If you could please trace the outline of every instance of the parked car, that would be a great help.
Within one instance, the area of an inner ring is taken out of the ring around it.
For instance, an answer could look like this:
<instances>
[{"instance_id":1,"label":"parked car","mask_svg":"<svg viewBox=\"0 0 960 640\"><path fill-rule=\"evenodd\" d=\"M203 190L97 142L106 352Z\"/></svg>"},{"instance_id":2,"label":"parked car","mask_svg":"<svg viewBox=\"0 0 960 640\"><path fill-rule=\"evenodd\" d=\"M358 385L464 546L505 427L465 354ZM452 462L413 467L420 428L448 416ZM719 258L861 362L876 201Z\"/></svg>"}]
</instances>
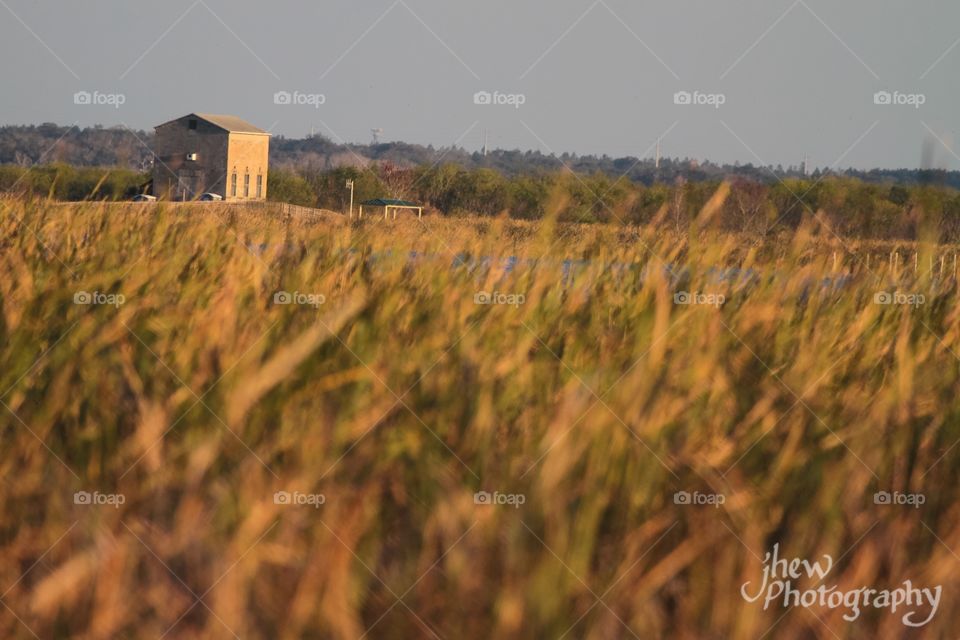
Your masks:
<instances>
[{"instance_id":1,"label":"parked car","mask_svg":"<svg viewBox=\"0 0 960 640\"><path fill-rule=\"evenodd\" d=\"M150 195L142 194L138 194L133 198L133 202L152 202L157 200L157 197Z\"/></svg>"},{"instance_id":2,"label":"parked car","mask_svg":"<svg viewBox=\"0 0 960 640\"><path fill-rule=\"evenodd\" d=\"M219 201L224 200L222 196L218 194L208 192L201 195L199 199L201 201L207 202L212 201Z\"/></svg>"}]
</instances>

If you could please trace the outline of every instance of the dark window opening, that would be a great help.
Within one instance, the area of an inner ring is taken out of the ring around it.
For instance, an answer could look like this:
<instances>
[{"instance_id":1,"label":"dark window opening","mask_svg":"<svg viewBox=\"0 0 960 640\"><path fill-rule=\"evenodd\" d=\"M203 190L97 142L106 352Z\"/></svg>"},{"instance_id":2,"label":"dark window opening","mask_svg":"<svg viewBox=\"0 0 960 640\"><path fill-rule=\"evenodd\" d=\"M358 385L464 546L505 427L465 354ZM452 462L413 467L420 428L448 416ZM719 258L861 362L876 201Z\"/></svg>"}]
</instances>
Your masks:
<instances>
[{"instance_id":1,"label":"dark window opening","mask_svg":"<svg viewBox=\"0 0 960 640\"><path fill-rule=\"evenodd\" d=\"M198 127L198 120L196 119L190 119L188 125L190 130L196 130Z\"/></svg>"},{"instance_id":2,"label":"dark window opening","mask_svg":"<svg viewBox=\"0 0 960 640\"><path fill-rule=\"evenodd\" d=\"M256 185L256 195L257 199L262 197L262 190L263 176L258 174Z\"/></svg>"},{"instance_id":3,"label":"dark window opening","mask_svg":"<svg viewBox=\"0 0 960 640\"><path fill-rule=\"evenodd\" d=\"M250 191L250 176L248 172L244 178L244 198L249 197Z\"/></svg>"},{"instance_id":4,"label":"dark window opening","mask_svg":"<svg viewBox=\"0 0 960 640\"><path fill-rule=\"evenodd\" d=\"M237 174L235 171L231 176L231 196L236 198L237 192Z\"/></svg>"}]
</instances>

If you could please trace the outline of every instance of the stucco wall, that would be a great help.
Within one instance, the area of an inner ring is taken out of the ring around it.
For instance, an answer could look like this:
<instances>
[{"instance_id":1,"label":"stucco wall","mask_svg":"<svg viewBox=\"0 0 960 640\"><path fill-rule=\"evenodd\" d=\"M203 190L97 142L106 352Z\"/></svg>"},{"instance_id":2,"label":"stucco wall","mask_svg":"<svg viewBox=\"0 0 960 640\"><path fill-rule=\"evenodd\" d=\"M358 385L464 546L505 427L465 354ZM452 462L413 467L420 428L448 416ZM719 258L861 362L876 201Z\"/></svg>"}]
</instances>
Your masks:
<instances>
[{"instance_id":1,"label":"stucco wall","mask_svg":"<svg viewBox=\"0 0 960 640\"><path fill-rule=\"evenodd\" d=\"M227 166L229 170L226 180L226 188L225 195L227 199L257 199L257 177L262 176L262 187L259 199L265 199L267 195L267 182L269 147L269 137L264 135L237 133L230 133L230 138ZM233 195L231 187L231 177L235 171L237 175L237 194ZM244 179L246 175L250 176L249 196L244 196Z\"/></svg>"}]
</instances>

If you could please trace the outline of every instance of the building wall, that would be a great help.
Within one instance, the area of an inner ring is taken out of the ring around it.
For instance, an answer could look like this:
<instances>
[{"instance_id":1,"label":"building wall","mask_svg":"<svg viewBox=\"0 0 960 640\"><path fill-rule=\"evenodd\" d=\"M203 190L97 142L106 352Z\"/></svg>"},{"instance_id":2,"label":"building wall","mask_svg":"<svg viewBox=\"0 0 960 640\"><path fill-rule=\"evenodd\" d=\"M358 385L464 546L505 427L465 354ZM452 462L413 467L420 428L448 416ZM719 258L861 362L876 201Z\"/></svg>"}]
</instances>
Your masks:
<instances>
[{"instance_id":1,"label":"building wall","mask_svg":"<svg viewBox=\"0 0 960 640\"><path fill-rule=\"evenodd\" d=\"M230 133L227 163L228 169L225 182L226 187L224 193L226 199L265 199L267 195L267 183L269 148L269 136L260 134L237 133ZM249 191L245 193L245 179L249 175ZM236 195L232 188L234 175L236 175ZM259 175L261 181L259 197L257 188Z\"/></svg>"},{"instance_id":2,"label":"building wall","mask_svg":"<svg viewBox=\"0 0 960 640\"><path fill-rule=\"evenodd\" d=\"M191 200L206 192L220 194L225 200L262 199L267 198L267 183L269 148L269 135L228 132L201 119L184 117L157 127L154 151L157 157L153 171L153 194L164 199ZM232 175L237 175L236 194L232 191ZM249 174L249 193L245 196L245 178ZM187 155L197 153L197 161L187 160ZM190 119L197 120L196 129L190 129ZM258 175L262 181L259 196L257 190Z\"/></svg>"},{"instance_id":3,"label":"building wall","mask_svg":"<svg viewBox=\"0 0 960 640\"><path fill-rule=\"evenodd\" d=\"M229 133L198 118L196 130L189 129L189 117L184 117L156 128L154 151L157 157L153 169L153 195L168 199L193 199L205 192L225 194ZM186 160L189 153L198 153L196 161Z\"/></svg>"}]
</instances>

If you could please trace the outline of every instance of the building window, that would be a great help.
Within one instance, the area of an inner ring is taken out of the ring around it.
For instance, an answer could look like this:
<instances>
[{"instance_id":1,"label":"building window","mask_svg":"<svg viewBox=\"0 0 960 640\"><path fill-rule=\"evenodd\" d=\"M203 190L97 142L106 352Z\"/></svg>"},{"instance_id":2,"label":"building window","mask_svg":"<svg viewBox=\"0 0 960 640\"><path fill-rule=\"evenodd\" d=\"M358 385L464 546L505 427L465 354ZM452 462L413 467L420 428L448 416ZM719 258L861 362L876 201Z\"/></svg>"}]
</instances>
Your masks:
<instances>
[{"instance_id":1,"label":"building window","mask_svg":"<svg viewBox=\"0 0 960 640\"><path fill-rule=\"evenodd\" d=\"M196 119L190 119L188 125L189 129L192 130L197 130L198 126L198 120Z\"/></svg>"},{"instance_id":2,"label":"building window","mask_svg":"<svg viewBox=\"0 0 960 640\"><path fill-rule=\"evenodd\" d=\"M237 173L233 172L231 176L231 196L236 198L237 194Z\"/></svg>"},{"instance_id":3,"label":"building window","mask_svg":"<svg viewBox=\"0 0 960 640\"><path fill-rule=\"evenodd\" d=\"M250 194L250 174L245 172L244 183L244 198L248 198Z\"/></svg>"},{"instance_id":4,"label":"building window","mask_svg":"<svg viewBox=\"0 0 960 640\"><path fill-rule=\"evenodd\" d=\"M256 191L256 198L262 198L262 190L263 178L262 174L257 174Z\"/></svg>"}]
</instances>

